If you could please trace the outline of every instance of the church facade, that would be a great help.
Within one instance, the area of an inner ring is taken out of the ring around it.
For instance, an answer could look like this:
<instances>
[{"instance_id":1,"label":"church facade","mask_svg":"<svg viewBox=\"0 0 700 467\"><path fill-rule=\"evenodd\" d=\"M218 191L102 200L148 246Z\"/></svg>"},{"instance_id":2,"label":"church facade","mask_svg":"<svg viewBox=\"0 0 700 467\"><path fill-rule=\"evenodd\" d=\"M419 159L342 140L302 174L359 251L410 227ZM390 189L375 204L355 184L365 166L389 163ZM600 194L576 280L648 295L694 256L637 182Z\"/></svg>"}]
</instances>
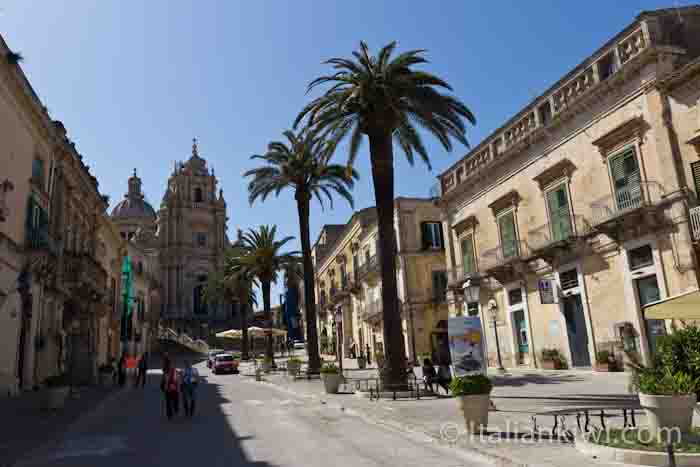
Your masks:
<instances>
[{"instance_id":1,"label":"church facade","mask_svg":"<svg viewBox=\"0 0 700 467\"><path fill-rule=\"evenodd\" d=\"M111 218L118 226L122 237L146 250L156 252L159 271L157 275L161 294L161 324L194 337L203 337L214 331L232 326L233 308L231 304L212 304L204 302L202 294L209 276L222 265L225 249L228 245L226 206L222 190L217 188L217 181L213 169L209 169L205 160L199 154L196 139L192 146L191 157L185 162L177 162L167 184L160 206L157 212L145 199L141 190L141 180L135 173L129 180L129 190L124 199L113 208Z\"/></svg>"}]
</instances>

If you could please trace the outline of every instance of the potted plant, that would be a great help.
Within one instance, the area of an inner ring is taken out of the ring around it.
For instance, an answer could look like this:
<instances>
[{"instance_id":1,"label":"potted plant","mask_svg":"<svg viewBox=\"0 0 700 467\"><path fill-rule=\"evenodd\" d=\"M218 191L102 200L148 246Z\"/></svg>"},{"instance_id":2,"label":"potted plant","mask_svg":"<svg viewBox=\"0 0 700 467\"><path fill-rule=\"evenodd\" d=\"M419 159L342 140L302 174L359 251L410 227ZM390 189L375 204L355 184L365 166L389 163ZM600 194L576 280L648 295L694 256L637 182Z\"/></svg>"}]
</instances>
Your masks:
<instances>
[{"instance_id":1,"label":"potted plant","mask_svg":"<svg viewBox=\"0 0 700 467\"><path fill-rule=\"evenodd\" d=\"M384 366L385 360L385 356L382 350L376 350L375 353L375 360L378 368L383 368Z\"/></svg>"},{"instance_id":2,"label":"potted plant","mask_svg":"<svg viewBox=\"0 0 700 467\"><path fill-rule=\"evenodd\" d=\"M299 372L301 367L302 361L299 359L295 357L290 357L287 361L287 369L288 375L292 376L296 376Z\"/></svg>"},{"instance_id":3,"label":"potted plant","mask_svg":"<svg viewBox=\"0 0 700 467\"><path fill-rule=\"evenodd\" d=\"M114 367L109 363L101 365L98 369L98 374L100 385L107 387L111 385L113 379Z\"/></svg>"},{"instance_id":4,"label":"potted plant","mask_svg":"<svg viewBox=\"0 0 700 467\"><path fill-rule=\"evenodd\" d=\"M365 369L367 364L366 358L365 357L363 353L360 353L360 354L357 359L358 367L360 369Z\"/></svg>"},{"instance_id":5,"label":"potted plant","mask_svg":"<svg viewBox=\"0 0 700 467\"><path fill-rule=\"evenodd\" d=\"M612 372L617 370L617 363L615 357L613 353L607 350L601 350L596 353L596 360L595 371L602 372Z\"/></svg>"},{"instance_id":6,"label":"potted plant","mask_svg":"<svg viewBox=\"0 0 700 467\"><path fill-rule=\"evenodd\" d=\"M546 348L541 350L541 360L542 368L548 370L557 370L566 368L566 361L565 359L558 349L554 348L548 349Z\"/></svg>"},{"instance_id":7,"label":"potted plant","mask_svg":"<svg viewBox=\"0 0 700 467\"><path fill-rule=\"evenodd\" d=\"M265 356L262 362L262 368L263 372L268 373L271 371L272 367L272 360L269 356Z\"/></svg>"},{"instance_id":8,"label":"potted plant","mask_svg":"<svg viewBox=\"0 0 700 467\"><path fill-rule=\"evenodd\" d=\"M65 374L48 377L45 382L46 386L45 396L43 399L43 407L46 409L61 409L65 406L65 402L68 396L70 389L70 384L69 380Z\"/></svg>"},{"instance_id":9,"label":"potted plant","mask_svg":"<svg viewBox=\"0 0 700 467\"><path fill-rule=\"evenodd\" d=\"M340 372L339 368L333 363L328 363L323 365L320 371L322 380L323 380L325 389L328 394L337 394L339 391L339 387L343 380L343 376Z\"/></svg>"},{"instance_id":10,"label":"potted plant","mask_svg":"<svg viewBox=\"0 0 700 467\"><path fill-rule=\"evenodd\" d=\"M490 404L490 396L493 386L489 378L482 374L475 374L454 378L450 384L450 389L453 395L459 399L460 408L464 418L467 430L473 432L486 428L488 424L488 415Z\"/></svg>"},{"instance_id":11,"label":"potted plant","mask_svg":"<svg viewBox=\"0 0 700 467\"><path fill-rule=\"evenodd\" d=\"M697 402L697 393L700 389L700 329L696 326L689 326L657 340L657 351L652 362L647 366L642 365L636 353L627 353L628 366L631 371L631 389L638 392L640 404L646 413L650 432L661 438L663 434L688 433L692 425L693 410Z\"/></svg>"}]
</instances>

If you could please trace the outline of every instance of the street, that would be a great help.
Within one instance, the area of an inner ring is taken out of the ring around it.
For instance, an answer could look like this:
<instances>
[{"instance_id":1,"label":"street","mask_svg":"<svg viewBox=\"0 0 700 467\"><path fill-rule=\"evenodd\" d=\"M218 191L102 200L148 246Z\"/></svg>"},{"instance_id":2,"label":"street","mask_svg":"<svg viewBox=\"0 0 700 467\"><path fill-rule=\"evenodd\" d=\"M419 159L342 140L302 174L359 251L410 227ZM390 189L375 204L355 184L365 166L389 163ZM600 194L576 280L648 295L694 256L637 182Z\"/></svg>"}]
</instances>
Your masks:
<instances>
[{"instance_id":1,"label":"street","mask_svg":"<svg viewBox=\"0 0 700 467\"><path fill-rule=\"evenodd\" d=\"M143 390L129 388L117 393L95 412L80 420L68 430L62 438L24 457L15 466L68 466L75 467L143 465L192 466L318 466L428 466L435 467L479 464L469 459L464 451L449 448L369 423L336 407L295 397L270 385L257 383L252 378L239 375L212 375L202 362L196 365L204 379L199 389L197 413L192 420L181 416L169 422L166 418L159 388L160 370L151 370L147 387Z\"/></svg>"}]
</instances>

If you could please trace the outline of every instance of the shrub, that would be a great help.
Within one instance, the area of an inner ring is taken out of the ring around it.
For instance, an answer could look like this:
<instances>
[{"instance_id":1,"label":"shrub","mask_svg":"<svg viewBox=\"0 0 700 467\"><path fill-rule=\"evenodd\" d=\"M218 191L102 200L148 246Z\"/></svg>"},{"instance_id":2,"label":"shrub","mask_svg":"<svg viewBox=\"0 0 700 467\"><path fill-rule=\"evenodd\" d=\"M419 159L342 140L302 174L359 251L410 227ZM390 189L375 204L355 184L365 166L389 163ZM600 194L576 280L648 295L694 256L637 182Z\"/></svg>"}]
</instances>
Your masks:
<instances>
[{"instance_id":1,"label":"shrub","mask_svg":"<svg viewBox=\"0 0 700 467\"><path fill-rule=\"evenodd\" d=\"M542 360L547 361L564 361L564 358L559 349L553 348L549 349L544 347L541 352L541 356Z\"/></svg>"},{"instance_id":2,"label":"shrub","mask_svg":"<svg viewBox=\"0 0 700 467\"><path fill-rule=\"evenodd\" d=\"M700 387L700 379L696 378L692 378L689 374L681 372L672 373L667 368L664 372L657 368L646 368L638 373L637 387L638 391L644 394L673 396L674 395L687 395L695 393Z\"/></svg>"},{"instance_id":3,"label":"shrub","mask_svg":"<svg viewBox=\"0 0 700 467\"><path fill-rule=\"evenodd\" d=\"M658 342L657 353L658 363L664 367L669 369L671 373L675 374L680 372L688 374L692 378L700 378L700 328L694 325L678 330L671 334L661 337Z\"/></svg>"},{"instance_id":4,"label":"shrub","mask_svg":"<svg viewBox=\"0 0 700 467\"><path fill-rule=\"evenodd\" d=\"M605 364L611 362L614 358L612 353L608 350L602 350L597 352L596 356L596 360L598 364Z\"/></svg>"},{"instance_id":5,"label":"shrub","mask_svg":"<svg viewBox=\"0 0 700 467\"><path fill-rule=\"evenodd\" d=\"M456 396L477 395L488 394L492 391L493 385L489 378L481 374L477 374L473 375L469 375L455 378L450 382L450 391Z\"/></svg>"},{"instance_id":6,"label":"shrub","mask_svg":"<svg viewBox=\"0 0 700 467\"><path fill-rule=\"evenodd\" d=\"M288 365L289 363L296 364L300 364L302 363L301 359L300 359L296 357L290 357L287 361Z\"/></svg>"},{"instance_id":7,"label":"shrub","mask_svg":"<svg viewBox=\"0 0 700 467\"><path fill-rule=\"evenodd\" d=\"M339 368L333 363L325 363L320 370L321 375L322 374L339 374Z\"/></svg>"}]
</instances>

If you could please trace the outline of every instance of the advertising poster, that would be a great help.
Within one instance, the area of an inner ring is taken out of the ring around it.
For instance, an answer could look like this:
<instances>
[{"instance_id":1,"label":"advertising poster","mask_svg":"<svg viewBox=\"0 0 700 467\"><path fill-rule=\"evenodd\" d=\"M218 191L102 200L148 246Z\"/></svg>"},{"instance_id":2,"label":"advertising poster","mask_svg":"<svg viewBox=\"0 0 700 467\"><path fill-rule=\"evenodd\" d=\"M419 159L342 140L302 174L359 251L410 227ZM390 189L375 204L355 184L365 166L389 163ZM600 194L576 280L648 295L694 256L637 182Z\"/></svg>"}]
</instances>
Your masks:
<instances>
[{"instance_id":1,"label":"advertising poster","mask_svg":"<svg viewBox=\"0 0 700 467\"><path fill-rule=\"evenodd\" d=\"M484 353L484 345L483 332L480 317L476 316L472 316L466 317L462 316L448 319L448 332L449 344L454 372L455 376L462 376L473 373L486 373L486 368Z\"/></svg>"}]
</instances>

